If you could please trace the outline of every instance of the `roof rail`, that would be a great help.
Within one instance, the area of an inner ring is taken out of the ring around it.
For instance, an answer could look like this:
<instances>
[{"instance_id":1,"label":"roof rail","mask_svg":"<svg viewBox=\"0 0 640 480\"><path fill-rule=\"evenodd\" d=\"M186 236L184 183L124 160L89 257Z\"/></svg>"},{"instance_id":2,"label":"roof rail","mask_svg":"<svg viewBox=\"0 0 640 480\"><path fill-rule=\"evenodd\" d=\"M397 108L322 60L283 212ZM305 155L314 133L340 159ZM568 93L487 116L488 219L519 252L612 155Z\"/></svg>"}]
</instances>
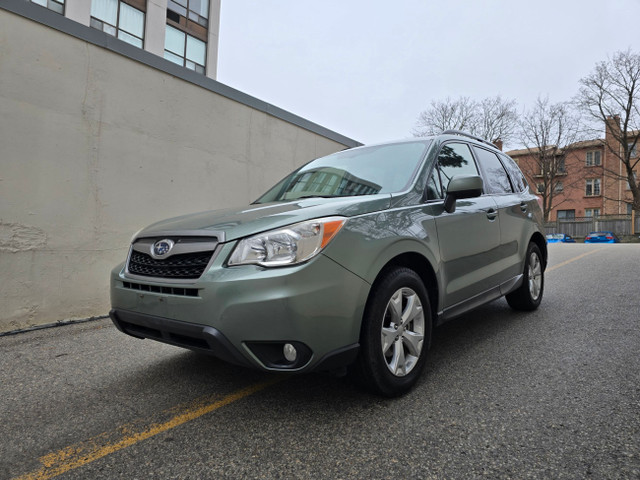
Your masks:
<instances>
[{"instance_id":1,"label":"roof rail","mask_svg":"<svg viewBox=\"0 0 640 480\"><path fill-rule=\"evenodd\" d=\"M443 130L442 134L449 134L469 137L475 140L489 145L495 148L498 148L494 144L480 137L472 135L468 133L458 130L453 129L449 129L444 131Z\"/></svg>"}]
</instances>

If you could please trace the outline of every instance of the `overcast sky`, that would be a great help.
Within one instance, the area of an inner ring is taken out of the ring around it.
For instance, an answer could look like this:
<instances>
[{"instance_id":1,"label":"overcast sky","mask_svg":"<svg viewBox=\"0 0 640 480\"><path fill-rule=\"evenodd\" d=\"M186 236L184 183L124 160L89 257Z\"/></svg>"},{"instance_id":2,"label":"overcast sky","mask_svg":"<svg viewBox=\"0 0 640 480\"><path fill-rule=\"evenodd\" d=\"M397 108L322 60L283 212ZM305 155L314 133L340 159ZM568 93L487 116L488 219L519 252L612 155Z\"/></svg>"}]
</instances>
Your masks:
<instances>
[{"instance_id":1,"label":"overcast sky","mask_svg":"<svg viewBox=\"0 0 640 480\"><path fill-rule=\"evenodd\" d=\"M409 137L420 112L429 107L431 101L468 96L478 100L497 95L517 101L520 110L532 106L537 96L546 94L554 102L568 100L577 92L579 79L590 73L597 62L620 50L640 51L640 0L542 0L525 2L516 0L314 0L222 0L219 50L218 81L366 144Z\"/></svg>"}]
</instances>

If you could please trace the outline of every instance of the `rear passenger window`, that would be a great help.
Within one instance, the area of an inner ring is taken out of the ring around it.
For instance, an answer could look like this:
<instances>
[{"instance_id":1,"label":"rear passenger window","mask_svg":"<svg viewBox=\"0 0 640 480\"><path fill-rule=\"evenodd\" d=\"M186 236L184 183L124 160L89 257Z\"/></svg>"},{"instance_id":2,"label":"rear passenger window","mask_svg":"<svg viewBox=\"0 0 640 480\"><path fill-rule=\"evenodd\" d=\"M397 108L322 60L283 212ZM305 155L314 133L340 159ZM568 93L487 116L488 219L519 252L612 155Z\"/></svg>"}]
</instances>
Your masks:
<instances>
[{"instance_id":1,"label":"rear passenger window","mask_svg":"<svg viewBox=\"0 0 640 480\"><path fill-rule=\"evenodd\" d=\"M515 191L520 192L524 191L527 187L527 183L522 173L516 163L509 157L505 155L500 155L506 169L507 169Z\"/></svg>"},{"instance_id":2,"label":"rear passenger window","mask_svg":"<svg viewBox=\"0 0 640 480\"><path fill-rule=\"evenodd\" d=\"M481 166L486 174L486 186L488 191L495 194L508 193L512 193L513 192L509 178L505 169L496 154L482 148L473 145L473 149Z\"/></svg>"},{"instance_id":3,"label":"rear passenger window","mask_svg":"<svg viewBox=\"0 0 640 480\"><path fill-rule=\"evenodd\" d=\"M442 148L438 157L438 163L442 184L442 188L445 192L450 180L456 175L478 175L478 170L470 150L466 144L458 143L447 143Z\"/></svg>"}]
</instances>

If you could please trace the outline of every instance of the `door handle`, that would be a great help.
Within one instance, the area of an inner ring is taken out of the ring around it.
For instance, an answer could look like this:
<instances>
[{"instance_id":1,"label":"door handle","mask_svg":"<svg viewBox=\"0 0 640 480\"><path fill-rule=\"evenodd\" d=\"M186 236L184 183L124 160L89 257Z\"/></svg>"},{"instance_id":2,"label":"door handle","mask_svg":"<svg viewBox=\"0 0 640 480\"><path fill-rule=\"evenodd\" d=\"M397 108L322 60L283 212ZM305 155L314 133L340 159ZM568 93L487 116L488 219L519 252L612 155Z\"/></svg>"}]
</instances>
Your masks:
<instances>
[{"instance_id":1,"label":"door handle","mask_svg":"<svg viewBox=\"0 0 640 480\"><path fill-rule=\"evenodd\" d=\"M493 221L497 218L498 214L497 210L490 208L490 209L486 211L487 218L491 221Z\"/></svg>"}]
</instances>

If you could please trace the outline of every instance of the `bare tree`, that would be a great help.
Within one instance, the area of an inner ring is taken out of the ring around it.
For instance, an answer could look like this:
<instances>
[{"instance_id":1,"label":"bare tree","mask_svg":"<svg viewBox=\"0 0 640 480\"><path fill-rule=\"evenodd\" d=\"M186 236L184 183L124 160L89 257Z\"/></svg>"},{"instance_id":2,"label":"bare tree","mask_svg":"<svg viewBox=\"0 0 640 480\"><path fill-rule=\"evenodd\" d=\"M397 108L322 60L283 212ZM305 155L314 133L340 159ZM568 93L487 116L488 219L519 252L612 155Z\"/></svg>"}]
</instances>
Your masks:
<instances>
[{"instance_id":1,"label":"bare tree","mask_svg":"<svg viewBox=\"0 0 640 480\"><path fill-rule=\"evenodd\" d=\"M608 176L627 181L633 196L633 209L640 213L640 186L633 174L640 160L640 156L635 154L640 131L640 55L628 50L616 53L609 60L598 63L592 73L580 80L581 87L575 101L581 110L590 118L598 121L601 126L603 121L615 142L605 142L607 150L615 157L619 159L624 169L622 174L610 166L605 170Z\"/></svg>"},{"instance_id":2,"label":"bare tree","mask_svg":"<svg viewBox=\"0 0 640 480\"><path fill-rule=\"evenodd\" d=\"M412 132L414 136L434 135L449 129L463 130L469 133L492 141L501 140L506 144L513 138L518 122L518 117L515 100L504 100L499 96L486 98L478 102L466 97L461 97L455 100L448 97L443 101L432 101L430 108L420 113L415 127Z\"/></svg>"},{"instance_id":3,"label":"bare tree","mask_svg":"<svg viewBox=\"0 0 640 480\"><path fill-rule=\"evenodd\" d=\"M557 200L556 194L575 187L575 184L567 184L568 173L565 160L578 139L580 125L578 117L572 110L569 103L563 102L555 104L550 103L548 98L538 97L534 107L524 113L520 122L520 140L527 150L531 161L520 164L521 169L531 178L535 178L538 185L538 193L542 198L544 218L548 222L551 210L565 201L553 202Z\"/></svg>"}]
</instances>

